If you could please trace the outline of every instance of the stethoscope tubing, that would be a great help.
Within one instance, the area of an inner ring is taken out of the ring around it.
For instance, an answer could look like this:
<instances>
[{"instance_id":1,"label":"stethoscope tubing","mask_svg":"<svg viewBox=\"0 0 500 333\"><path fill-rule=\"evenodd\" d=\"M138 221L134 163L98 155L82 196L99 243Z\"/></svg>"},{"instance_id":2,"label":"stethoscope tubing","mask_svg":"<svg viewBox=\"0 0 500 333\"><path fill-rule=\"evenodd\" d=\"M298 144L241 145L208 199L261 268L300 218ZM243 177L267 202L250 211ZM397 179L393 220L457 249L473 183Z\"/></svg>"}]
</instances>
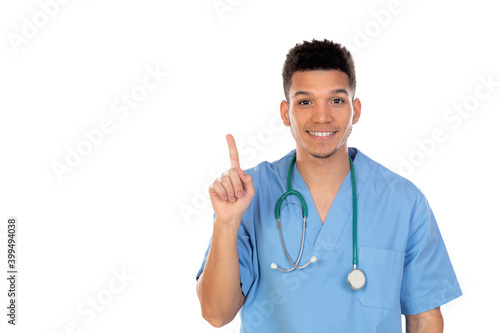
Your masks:
<instances>
[{"instance_id":1,"label":"stethoscope tubing","mask_svg":"<svg viewBox=\"0 0 500 333\"><path fill-rule=\"evenodd\" d=\"M284 272L290 272L296 269L302 269L318 259L314 256L303 266L298 266L303 252L306 226L307 210L307 206L305 201L301 194L291 188L291 178L293 170L293 166L296 160L296 154L294 154L291 160L288 171L287 180L287 190L279 199L276 205L275 214L281 242L287 258L292 266L290 269L286 269L279 267L274 263L271 264L271 268L280 270ZM289 254L285 244L281 228L280 215L281 209L288 204L292 203L298 205L297 203L291 202L283 204L283 201L290 195L294 195L298 197L301 203L302 214L303 219L301 245L299 254L296 262L293 262ZM363 271L357 268L358 261L357 246L357 196L355 172L353 163L351 157L349 156L350 169L351 173L352 193L353 217L353 243L353 268L348 274L347 281L353 290L360 290L366 284L366 277Z\"/></svg>"},{"instance_id":2,"label":"stethoscope tubing","mask_svg":"<svg viewBox=\"0 0 500 333\"><path fill-rule=\"evenodd\" d=\"M351 172L352 194L353 198L352 202L353 206L353 263L355 269L357 265L357 197L356 184L355 171L352 160L349 155L350 168Z\"/></svg>"},{"instance_id":3,"label":"stethoscope tubing","mask_svg":"<svg viewBox=\"0 0 500 333\"><path fill-rule=\"evenodd\" d=\"M303 197L299 192L291 188L291 178L293 170L293 166L296 160L296 154L294 154L291 160L288 171L287 180L287 190L279 199L275 208L275 217L277 221L277 225L279 232L281 242L287 258L293 268L286 270L273 264L272 267L288 273L296 268L303 268L316 260L307 262L304 266L298 266L303 250L305 235L307 212L307 206ZM295 264L290 257L283 238L281 227L280 216L281 208L283 207L282 202L290 195L295 195L300 200L301 204L303 220L303 228L301 244L299 255ZM358 263L357 256L357 200L356 181L354 167L351 157L349 157L351 176L353 204L353 265L355 269Z\"/></svg>"}]
</instances>

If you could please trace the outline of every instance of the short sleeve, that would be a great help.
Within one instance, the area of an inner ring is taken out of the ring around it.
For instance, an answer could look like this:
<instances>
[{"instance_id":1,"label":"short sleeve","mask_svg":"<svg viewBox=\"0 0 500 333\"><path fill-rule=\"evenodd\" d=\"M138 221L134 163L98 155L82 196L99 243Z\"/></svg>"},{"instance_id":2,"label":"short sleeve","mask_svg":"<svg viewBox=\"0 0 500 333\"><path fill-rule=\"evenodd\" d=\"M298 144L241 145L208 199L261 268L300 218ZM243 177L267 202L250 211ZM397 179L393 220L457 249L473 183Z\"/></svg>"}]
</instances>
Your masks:
<instances>
[{"instance_id":1,"label":"short sleeve","mask_svg":"<svg viewBox=\"0 0 500 333\"><path fill-rule=\"evenodd\" d=\"M254 281L253 256L253 250L251 243L251 239L249 234L242 223L239 228L238 232L238 236L237 243L239 260L240 282L243 294L246 297ZM212 237L210 237L209 245L205 253L203 261L201 267L198 272L196 276L196 281L199 277L204 269L212 241Z\"/></svg>"},{"instance_id":2,"label":"short sleeve","mask_svg":"<svg viewBox=\"0 0 500 333\"><path fill-rule=\"evenodd\" d=\"M409 234L406 249L405 262L401 292L401 307L403 315L411 315L425 312L440 306L462 295L462 293L433 213L425 197L423 197L416 207L410 221Z\"/></svg>"}]
</instances>

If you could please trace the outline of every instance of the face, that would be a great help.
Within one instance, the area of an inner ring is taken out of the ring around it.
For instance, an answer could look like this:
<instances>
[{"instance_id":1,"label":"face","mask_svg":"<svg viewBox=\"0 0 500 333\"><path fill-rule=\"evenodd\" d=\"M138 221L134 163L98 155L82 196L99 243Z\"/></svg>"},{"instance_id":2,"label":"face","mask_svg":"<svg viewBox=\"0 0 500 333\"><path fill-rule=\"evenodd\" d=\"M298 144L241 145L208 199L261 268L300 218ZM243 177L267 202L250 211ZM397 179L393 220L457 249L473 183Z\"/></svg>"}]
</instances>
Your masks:
<instances>
[{"instance_id":1,"label":"face","mask_svg":"<svg viewBox=\"0 0 500 333\"><path fill-rule=\"evenodd\" d=\"M296 72L292 75L289 93L289 102L282 101L280 106L283 123L290 128L297 145L297 154L307 153L316 158L327 158L331 156L342 147L347 152L346 142L352 130L352 125L358 122L361 111L361 105L358 99L353 100L353 96L350 88L347 74L337 70L315 70Z\"/></svg>"}]
</instances>

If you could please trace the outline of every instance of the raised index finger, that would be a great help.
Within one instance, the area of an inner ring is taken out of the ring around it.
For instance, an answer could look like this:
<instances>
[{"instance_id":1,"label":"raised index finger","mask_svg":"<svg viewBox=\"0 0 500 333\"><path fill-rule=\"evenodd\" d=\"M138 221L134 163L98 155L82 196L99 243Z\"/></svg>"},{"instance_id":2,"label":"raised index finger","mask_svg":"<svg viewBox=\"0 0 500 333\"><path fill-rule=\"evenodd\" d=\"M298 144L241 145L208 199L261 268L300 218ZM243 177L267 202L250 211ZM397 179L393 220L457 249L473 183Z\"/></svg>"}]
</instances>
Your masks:
<instances>
[{"instance_id":1,"label":"raised index finger","mask_svg":"<svg viewBox=\"0 0 500 333\"><path fill-rule=\"evenodd\" d=\"M229 150L229 155L231 163L231 168L235 168L238 169L240 168L239 159L238 153L235 141L232 135L231 134L227 134L226 138Z\"/></svg>"}]
</instances>

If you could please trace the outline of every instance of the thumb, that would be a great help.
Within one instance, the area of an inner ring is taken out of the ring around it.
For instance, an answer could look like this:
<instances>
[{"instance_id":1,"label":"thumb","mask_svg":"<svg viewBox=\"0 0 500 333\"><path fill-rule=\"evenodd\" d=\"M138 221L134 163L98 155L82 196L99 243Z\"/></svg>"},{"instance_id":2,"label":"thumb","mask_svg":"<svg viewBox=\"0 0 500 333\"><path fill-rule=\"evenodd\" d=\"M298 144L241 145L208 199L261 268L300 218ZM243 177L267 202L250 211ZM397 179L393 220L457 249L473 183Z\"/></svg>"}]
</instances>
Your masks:
<instances>
[{"instance_id":1,"label":"thumb","mask_svg":"<svg viewBox=\"0 0 500 333\"><path fill-rule=\"evenodd\" d=\"M248 193L253 197L255 190L253 184L252 176L248 174L246 174L241 168L240 170L239 168L238 173L243 184L244 190Z\"/></svg>"},{"instance_id":2,"label":"thumb","mask_svg":"<svg viewBox=\"0 0 500 333\"><path fill-rule=\"evenodd\" d=\"M242 169L239 169L238 171L240 178L244 184L248 185L249 184L253 184L252 179L252 177L244 172Z\"/></svg>"}]
</instances>

